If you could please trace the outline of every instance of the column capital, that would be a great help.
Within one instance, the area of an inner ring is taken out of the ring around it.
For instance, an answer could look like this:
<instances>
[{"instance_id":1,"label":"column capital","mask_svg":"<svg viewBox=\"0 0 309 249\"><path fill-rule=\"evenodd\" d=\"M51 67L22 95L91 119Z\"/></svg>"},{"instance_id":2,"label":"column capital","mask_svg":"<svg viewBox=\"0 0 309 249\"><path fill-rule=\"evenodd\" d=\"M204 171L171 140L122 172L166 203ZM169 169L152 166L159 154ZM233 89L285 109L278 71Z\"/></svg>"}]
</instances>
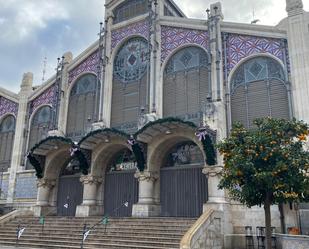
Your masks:
<instances>
[{"instance_id":1,"label":"column capital","mask_svg":"<svg viewBox=\"0 0 309 249\"><path fill-rule=\"evenodd\" d=\"M52 179L43 178L39 179L37 181L37 187L40 188L40 187L52 189L56 184L56 180Z\"/></svg>"},{"instance_id":2,"label":"column capital","mask_svg":"<svg viewBox=\"0 0 309 249\"><path fill-rule=\"evenodd\" d=\"M103 178L101 177L89 175L84 175L80 177L80 182L82 182L84 184L98 184L103 182Z\"/></svg>"},{"instance_id":3,"label":"column capital","mask_svg":"<svg viewBox=\"0 0 309 249\"><path fill-rule=\"evenodd\" d=\"M149 182L150 181L155 182L158 178L159 180L159 172L152 172L146 171L144 172L136 172L134 176L136 178L140 181L145 181Z\"/></svg>"},{"instance_id":4,"label":"column capital","mask_svg":"<svg viewBox=\"0 0 309 249\"><path fill-rule=\"evenodd\" d=\"M202 173L206 175L208 178L209 176L212 177L219 175L222 172L223 166L215 165L217 166L205 166L202 171Z\"/></svg>"}]
</instances>

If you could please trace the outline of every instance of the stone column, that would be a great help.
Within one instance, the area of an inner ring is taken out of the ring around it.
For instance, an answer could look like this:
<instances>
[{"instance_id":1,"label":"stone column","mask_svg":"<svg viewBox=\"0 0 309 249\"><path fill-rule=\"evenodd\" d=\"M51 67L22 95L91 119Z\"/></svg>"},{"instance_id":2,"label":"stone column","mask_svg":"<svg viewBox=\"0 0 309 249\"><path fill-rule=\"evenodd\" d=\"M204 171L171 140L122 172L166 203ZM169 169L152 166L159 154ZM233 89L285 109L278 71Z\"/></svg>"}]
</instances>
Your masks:
<instances>
[{"instance_id":1,"label":"stone column","mask_svg":"<svg viewBox=\"0 0 309 249\"><path fill-rule=\"evenodd\" d=\"M16 128L15 133L14 144L12 150L12 158L10 171L7 201L8 204L12 204L15 196L15 188L16 184L17 172L20 168L23 160L24 159L23 150L24 143L26 138L25 134L25 122L28 110L27 111L28 102L28 98L32 92L33 74L29 72L24 74L23 77L21 87L19 94L19 104L17 117L16 122Z\"/></svg>"},{"instance_id":2,"label":"stone column","mask_svg":"<svg viewBox=\"0 0 309 249\"><path fill-rule=\"evenodd\" d=\"M103 183L103 179L99 177L88 175L84 176L81 176L80 181L82 182L83 186L83 202L81 205L77 206L76 212L76 216L79 217L85 217L103 214L103 211L102 206L97 205L97 194L98 186Z\"/></svg>"},{"instance_id":3,"label":"stone column","mask_svg":"<svg viewBox=\"0 0 309 249\"><path fill-rule=\"evenodd\" d=\"M38 180L37 185L38 189L37 200L36 206L33 207L34 212L34 216L39 217L42 215L49 215L56 214L56 207L50 205L50 194L52 190L55 186L56 185L56 181L51 179L43 178Z\"/></svg>"},{"instance_id":4,"label":"stone column","mask_svg":"<svg viewBox=\"0 0 309 249\"><path fill-rule=\"evenodd\" d=\"M138 203L133 205L132 216L137 217L146 217L159 216L160 214L160 206L159 204L155 202L155 187L154 189L155 183L159 177L159 173L157 172L137 172L135 175L139 182L139 196Z\"/></svg>"}]
</instances>

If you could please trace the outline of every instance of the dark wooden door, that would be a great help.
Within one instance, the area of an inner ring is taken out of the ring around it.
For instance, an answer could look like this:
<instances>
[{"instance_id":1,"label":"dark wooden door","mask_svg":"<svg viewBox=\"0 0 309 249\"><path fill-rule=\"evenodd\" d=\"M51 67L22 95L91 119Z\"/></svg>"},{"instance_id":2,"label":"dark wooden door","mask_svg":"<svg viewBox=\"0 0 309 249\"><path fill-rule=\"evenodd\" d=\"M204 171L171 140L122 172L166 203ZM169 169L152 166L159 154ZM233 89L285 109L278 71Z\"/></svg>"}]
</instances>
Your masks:
<instances>
[{"instance_id":1,"label":"dark wooden door","mask_svg":"<svg viewBox=\"0 0 309 249\"><path fill-rule=\"evenodd\" d=\"M105 186L104 202L104 206L105 214L110 216L119 217L128 217L132 215L132 207L134 203L137 203L138 199L138 182L134 175L135 171L114 171L112 172L106 173ZM129 203L126 207L125 203Z\"/></svg>"},{"instance_id":2,"label":"dark wooden door","mask_svg":"<svg viewBox=\"0 0 309 249\"><path fill-rule=\"evenodd\" d=\"M79 179L80 179L80 175L75 175L73 176L61 176L59 179L58 191L57 200L57 215L60 216L75 216L76 211L76 207L82 203L83 195L83 188L82 184Z\"/></svg>"},{"instance_id":3,"label":"dark wooden door","mask_svg":"<svg viewBox=\"0 0 309 249\"><path fill-rule=\"evenodd\" d=\"M202 172L202 167L186 166L178 167L161 168L161 178L160 182L161 186L160 194L161 208L161 215L167 217L197 217L202 214L203 204L207 202L208 197L207 180L206 176Z\"/></svg>"}]
</instances>

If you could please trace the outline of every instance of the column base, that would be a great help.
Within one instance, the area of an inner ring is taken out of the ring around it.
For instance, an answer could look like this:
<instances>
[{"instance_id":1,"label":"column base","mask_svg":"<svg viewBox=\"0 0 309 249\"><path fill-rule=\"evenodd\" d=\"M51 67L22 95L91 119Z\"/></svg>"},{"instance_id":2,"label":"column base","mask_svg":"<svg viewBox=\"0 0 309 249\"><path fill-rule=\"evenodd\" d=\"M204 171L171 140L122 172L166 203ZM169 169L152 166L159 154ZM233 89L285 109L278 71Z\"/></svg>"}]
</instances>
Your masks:
<instances>
[{"instance_id":1,"label":"column base","mask_svg":"<svg viewBox=\"0 0 309 249\"><path fill-rule=\"evenodd\" d=\"M136 203L138 204L134 204L132 210L132 216L135 217L156 217L160 216L161 210L161 206L157 204L140 204Z\"/></svg>"},{"instance_id":2,"label":"column base","mask_svg":"<svg viewBox=\"0 0 309 249\"><path fill-rule=\"evenodd\" d=\"M103 213L103 206L95 205L78 205L76 209L76 217L84 217L95 216L102 215Z\"/></svg>"},{"instance_id":3,"label":"column base","mask_svg":"<svg viewBox=\"0 0 309 249\"><path fill-rule=\"evenodd\" d=\"M34 217L49 216L53 216L57 215L57 207L51 206L35 206L32 208L34 215Z\"/></svg>"}]
</instances>

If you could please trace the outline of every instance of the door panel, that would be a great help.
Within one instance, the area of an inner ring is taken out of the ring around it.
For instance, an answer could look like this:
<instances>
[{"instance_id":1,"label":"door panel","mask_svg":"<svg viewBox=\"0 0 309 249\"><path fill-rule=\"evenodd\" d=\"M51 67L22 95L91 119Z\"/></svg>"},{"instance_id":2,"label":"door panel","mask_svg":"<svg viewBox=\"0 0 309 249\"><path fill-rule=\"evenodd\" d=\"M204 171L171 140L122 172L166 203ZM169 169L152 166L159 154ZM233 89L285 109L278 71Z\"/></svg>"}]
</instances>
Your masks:
<instances>
[{"instance_id":1,"label":"door panel","mask_svg":"<svg viewBox=\"0 0 309 249\"><path fill-rule=\"evenodd\" d=\"M138 182L134 175L135 171L115 171L106 173L105 183L104 206L105 214L110 216L119 217L128 217L132 215L132 205L138 201ZM128 208L123 204L128 201Z\"/></svg>"},{"instance_id":2,"label":"door panel","mask_svg":"<svg viewBox=\"0 0 309 249\"><path fill-rule=\"evenodd\" d=\"M161 189L160 193L161 207L161 215L167 217L197 217L202 214L203 204L208 200L207 180L206 176L202 172L202 167L172 167L170 168L161 168Z\"/></svg>"},{"instance_id":3,"label":"door panel","mask_svg":"<svg viewBox=\"0 0 309 249\"><path fill-rule=\"evenodd\" d=\"M82 184L79 179L80 179L80 176L61 176L59 179L58 191L57 200L57 215L60 216L75 216L76 211L76 207L82 203L83 195L83 188ZM67 204L69 205L66 209L65 205Z\"/></svg>"}]
</instances>

